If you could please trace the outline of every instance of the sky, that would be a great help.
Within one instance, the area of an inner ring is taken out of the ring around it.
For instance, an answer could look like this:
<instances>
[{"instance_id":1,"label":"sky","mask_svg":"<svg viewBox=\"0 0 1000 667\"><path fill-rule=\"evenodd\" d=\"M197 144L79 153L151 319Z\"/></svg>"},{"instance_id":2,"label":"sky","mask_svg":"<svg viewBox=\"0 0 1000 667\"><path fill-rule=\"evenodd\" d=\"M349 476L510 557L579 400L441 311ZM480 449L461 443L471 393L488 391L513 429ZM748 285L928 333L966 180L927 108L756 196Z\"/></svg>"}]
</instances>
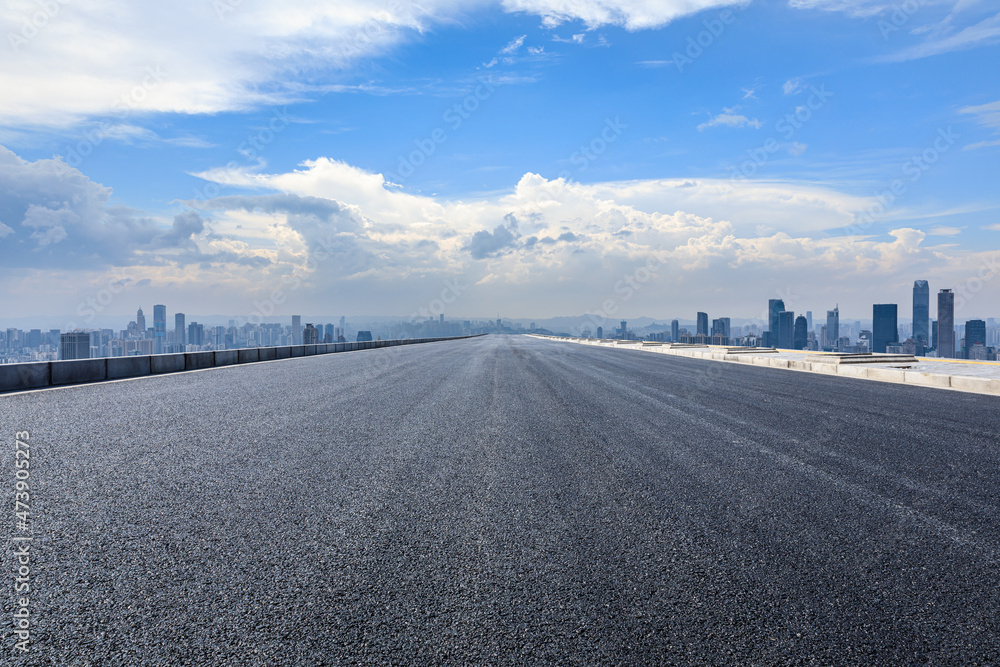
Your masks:
<instances>
[{"instance_id":1,"label":"sky","mask_svg":"<svg viewBox=\"0 0 1000 667\"><path fill-rule=\"evenodd\" d=\"M279 319L295 314L539 318L590 313L613 318L761 317L770 298L782 298L789 310L822 312L839 304L843 318L870 318L873 303L900 303L900 317L909 317L913 280L958 291L956 319L1000 316L1000 10L994 0L532 0L316 1L295 6L269 0L179 0L169 3L79 0L7 0L0 22L0 212L0 316L133 317L137 307Z\"/></svg>"}]
</instances>

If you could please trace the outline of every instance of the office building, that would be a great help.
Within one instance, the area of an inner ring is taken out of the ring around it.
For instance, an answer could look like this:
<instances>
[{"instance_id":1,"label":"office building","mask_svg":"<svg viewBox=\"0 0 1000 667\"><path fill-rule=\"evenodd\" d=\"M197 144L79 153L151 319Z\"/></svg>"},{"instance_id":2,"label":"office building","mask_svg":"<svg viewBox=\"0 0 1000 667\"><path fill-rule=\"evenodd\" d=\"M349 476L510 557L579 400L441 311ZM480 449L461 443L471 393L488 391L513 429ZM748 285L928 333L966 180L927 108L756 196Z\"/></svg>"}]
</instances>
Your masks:
<instances>
[{"instance_id":1,"label":"office building","mask_svg":"<svg viewBox=\"0 0 1000 667\"><path fill-rule=\"evenodd\" d=\"M291 345L302 345L302 333L301 316L297 315L292 315L291 339Z\"/></svg>"},{"instance_id":2,"label":"office building","mask_svg":"<svg viewBox=\"0 0 1000 667\"><path fill-rule=\"evenodd\" d=\"M676 318L671 323L671 338L672 342L679 342L680 333L679 322Z\"/></svg>"},{"instance_id":3,"label":"office building","mask_svg":"<svg viewBox=\"0 0 1000 667\"><path fill-rule=\"evenodd\" d=\"M142 311L141 307L137 310L136 322L139 339L144 339L146 332L146 323L143 311Z\"/></svg>"},{"instance_id":4,"label":"office building","mask_svg":"<svg viewBox=\"0 0 1000 667\"><path fill-rule=\"evenodd\" d=\"M941 358L955 358L954 306L954 293L949 289L940 289L938 296L937 356Z\"/></svg>"},{"instance_id":5,"label":"office building","mask_svg":"<svg viewBox=\"0 0 1000 667\"><path fill-rule=\"evenodd\" d=\"M319 330L311 323L307 323L303 331L303 345L314 345L319 343Z\"/></svg>"},{"instance_id":6,"label":"office building","mask_svg":"<svg viewBox=\"0 0 1000 667\"><path fill-rule=\"evenodd\" d=\"M965 358L969 359L974 357L970 356L970 352L975 346L985 349L986 345L986 321L977 319L975 320L968 320L965 325Z\"/></svg>"},{"instance_id":7,"label":"office building","mask_svg":"<svg viewBox=\"0 0 1000 667\"><path fill-rule=\"evenodd\" d=\"M714 342L717 336L723 339L722 345L728 345L731 337L731 318L719 318L712 321L712 326L711 335Z\"/></svg>"},{"instance_id":8,"label":"office building","mask_svg":"<svg viewBox=\"0 0 1000 667\"><path fill-rule=\"evenodd\" d=\"M357 342L367 342L373 340L372 336L371 331L358 331L357 338Z\"/></svg>"},{"instance_id":9,"label":"office building","mask_svg":"<svg viewBox=\"0 0 1000 667\"><path fill-rule=\"evenodd\" d=\"M794 337L794 312L790 311L783 311L779 313L779 318L776 347L784 349L792 349Z\"/></svg>"},{"instance_id":10,"label":"office building","mask_svg":"<svg viewBox=\"0 0 1000 667\"><path fill-rule=\"evenodd\" d=\"M707 313L702 312L698 312L696 322L696 334L708 336L709 334L709 322Z\"/></svg>"},{"instance_id":11,"label":"office building","mask_svg":"<svg viewBox=\"0 0 1000 667\"><path fill-rule=\"evenodd\" d=\"M827 310L826 337L823 342L824 347L832 350L836 349L838 341L840 337L839 326L839 304L832 310Z\"/></svg>"},{"instance_id":12,"label":"office building","mask_svg":"<svg viewBox=\"0 0 1000 667\"><path fill-rule=\"evenodd\" d=\"M186 334L185 313L177 313L175 316L175 327L174 332L175 344L182 346L186 345Z\"/></svg>"},{"instance_id":13,"label":"office building","mask_svg":"<svg viewBox=\"0 0 1000 667\"><path fill-rule=\"evenodd\" d=\"M91 340L89 332L85 332L73 331L75 332L63 333L60 337L60 359L65 360L72 360L87 359L91 358L90 351Z\"/></svg>"},{"instance_id":14,"label":"office building","mask_svg":"<svg viewBox=\"0 0 1000 667\"><path fill-rule=\"evenodd\" d=\"M809 321L807 317L799 316L794 320L793 335L793 349L800 350L805 349L808 343Z\"/></svg>"},{"instance_id":15,"label":"office building","mask_svg":"<svg viewBox=\"0 0 1000 667\"><path fill-rule=\"evenodd\" d=\"M769 322L768 335L765 337L767 345L774 346L777 341L777 334L779 326L779 313L785 311L785 306L782 299L770 299L768 303Z\"/></svg>"},{"instance_id":16,"label":"office building","mask_svg":"<svg viewBox=\"0 0 1000 667\"><path fill-rule=\"evenodd\" d=\"M812 311L807 311L806 316L807 329L807 333L813 331L813 316Z\"/></svg>"},{"instance_id":17,"label":"office building","mask_svg":"<svg viewBox=\"0 0 1000 667\"><path fill-rule=\"evenodd\" d=\"M925 346L930 344L931 340L929 324L929 288L927 280L918 280L914 282L913 291L913 321L912 338L918 342L922 341Z\"/></svg>"},{"instance_id":18,"label":"office building","mask_svg":"<svg viewBox=\"0 0 1000 667\"><path fill-rule=\"evenodd\" d=\"M874 304L873 310L872 353L887 353L887 345L899 343L898 337L897 304Z\"/></svg>"},{"instance_id":19,"label":"office building","mask_svg":"<svg viewBox=\"0 0 1000 667\"><path fill-rule=\"evenodd\" d=\"M596 331L596 335L598 339L603 339L604 337L604 331L602 326L598 326Z\"/></svg>"}]
</instances>

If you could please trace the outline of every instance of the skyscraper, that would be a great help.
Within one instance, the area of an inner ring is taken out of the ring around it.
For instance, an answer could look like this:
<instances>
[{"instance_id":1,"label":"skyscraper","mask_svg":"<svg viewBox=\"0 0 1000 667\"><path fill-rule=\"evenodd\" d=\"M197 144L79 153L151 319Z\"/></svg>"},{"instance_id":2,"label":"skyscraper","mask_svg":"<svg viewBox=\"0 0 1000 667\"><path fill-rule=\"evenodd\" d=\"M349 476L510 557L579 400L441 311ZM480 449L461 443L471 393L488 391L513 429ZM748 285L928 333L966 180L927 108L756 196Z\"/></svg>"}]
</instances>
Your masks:
<instances>
[{"instance_id":1,"label":"skyscraper","mask_svg":"<svg viewBox=\"0 0 1000 667\"><path fill-rule=\"evenodd\" d=\"M839 338L839 304L832 310L827 310L826 340L824 342L824 346L832 349L836 348Z\"/></svg>"},{"instance_id":2,"label":"skyscraper","mask_svg":"<svg viewBox=\"0 0 1000 667\"><path fill-rule=\"evenodd\" d=\"M954 307L954 293L949 289L940 289L938 296L938 333L937 356L941 358L955 358Z\"/></svg>"},{"instance_id":3,"label":"skyscraper","mask_svg":"<svg viewBox=\"0 0 1000 667\"><path fill-rule=\"evenodd\" d=\"M897 304L874 304L873 311L872 353L885 353L888 345L899 343L898 336Z\"/></svg>"},{"instance_id":4,"label":"skyscraper","mask_svg":"<svg viewBox=\"0 0 1000 667\"><path fill-rule=\"evenodd\" d=\"M679 322L676 318L671 323L671 340L675 343L679 342L679 337L680 333Z\"/></svg>"},{"instance_id":5,"label":"skyscraper","mask_svg":"<svg viewBox=\"0 0 1000 667\"><path fill-rule=\"evenodd\" d=\"M914 340L918 342L922 340L924 345L928 345L931 339L929 328L929 288L927 280L918 280L914 282L913 291L913 331L912 336Z\"/></svg>"},{"instance_id":6,"label":"skyscraper","mask_svg":"<svg viewBox=\"0 0 1000 667\"><path fill-rule=\"evenodd\" d=\"M806 348L808 341L808 318L800 315L795 320L793 334L793 349L801 350Z\"/></svg>"},{"instance_id":7,"label":"skyscraper","mask_svg":"<svg viewBox=\"0 0 1000 667\"><path fill-rule=\"evenodd\" d=\"M766 343L772 346L776 345L778 336L777 334L779 326L779 313L786 310L782 299L770 299L768 303L769 321L769 329L768 327L769 337Z\"/></svg>"},{"instance_id":8,"label":"skyscraper","mask_svg":"<svg viewBox=\"0 0 1000 667\"><path fill-rule=\"evenodd\" d=\"M144 315L142 310L140 306L137 312L136 320L139 339L144 339L146 332L146 324Z\"/></svg>"},{"instance_id":9,"label":"skyscraper","mask_svg":"<svg viewBox=\"0 0 1000 667\"><path fill-rule=\"evenodd\" d=\"M977 345L984 347L986 346L986 321L977 319L967 321L965 327L965 358L970 358L969 351Z\"/></svg>"},{"instance_id":10,"label":"skyscraper","mask_svg":"<svg viewBox=\"0 0 1000 667\"><path fill-rule=\"evenodd\" d=\"M794 337L794 312L790 311L781 311L779 315L778 333L776 347L784 349L792 349Z\"/></svg>"},{"instance_id":11,"label":"skyscraper","mask_svg":"<svg viewBox=\"0 0 1000 667\"><path fill-rule=\"evenodd\" d=\"M154 354L163 354L166 332L166 309L165 305L154 305Z\"/></svg>"},{"instance_id":12,"label":"skyscraper","mask_svg":"<svg viewBox=\"0 0 1000 667\"><path fill-rule=\"evenodd\" d=\"M703 312L698 312L697 315L696 333L708 336L709 334L709 322L707 313Z\"/></svg>"},{"instance_id":13,"label":"skyscraper","mask_svg":"<svg viewBox=\"0 0 1000 667\"><path fill-rule=\"evenodd\" d=\"M60 359L65 360L90 359L90 334L86 332L74 331L76 332L62 333L60 339Z\"/></svg>"},{"instance_id":14,"label":"skyscraper","mask_svg":"<svg viewBox=\"0 0 1000 667\"><path fill-rule=\"evenodd\" d=\"M319 330L311 323L307 323L303 331L303 344L308 345L314 345L319 343Z\"/></svg>"},{"instance_id":15,"label":"skyscraper","mask_svg":"<svg viewBox=\"0 0 1000 667\"><path fill-rule=\"evenodd\" d=\"M292 345L302 345L302 333L301 316L297 315L292 315Z\"/></svg>"},{"instance_id":16,"label":"skyscraper","mask_svg":"<svg viewBox=\"0 0 1000 667\"><path fill-rule=\"evenodd\" d=\"M714 340L716 336L721 336L726 340L725 344L728 344L728 340L731 335L731 319L727 317L728 318L719 318L712 321L711 335Z\"/></svg>"},{"instance_id":17,"label":"skyscraper","mask_svg":"<svg viewBox=\"0 0 1000 667\"><path fill-rule=\"evenodd\" d=\"M181 346L186 345L186 336L185 313L175 313L175 328L174 333L175 343Z\"/></svg>"},{"instance_id":18,"label":"skyscraper","mask_svg":"<svg viewBox=\"0 0 1000 667\"><path fill-rule=\"evenodd\" d=\"M807 311L806 313L807 337L809 332L813 330L813 316L812 311Z\"/></svg>"},{"instance_id":19,"label":"skyscraper","mask_svg":"<svg viewBox=\"0 0 1000 667\"><path fill-rule=\"evenodd\" d=\"M596 333L596 337L599 339L603 339L604 335L604 331L602 326L598 326L597 329Z\"/></svg>"}]
</instances>

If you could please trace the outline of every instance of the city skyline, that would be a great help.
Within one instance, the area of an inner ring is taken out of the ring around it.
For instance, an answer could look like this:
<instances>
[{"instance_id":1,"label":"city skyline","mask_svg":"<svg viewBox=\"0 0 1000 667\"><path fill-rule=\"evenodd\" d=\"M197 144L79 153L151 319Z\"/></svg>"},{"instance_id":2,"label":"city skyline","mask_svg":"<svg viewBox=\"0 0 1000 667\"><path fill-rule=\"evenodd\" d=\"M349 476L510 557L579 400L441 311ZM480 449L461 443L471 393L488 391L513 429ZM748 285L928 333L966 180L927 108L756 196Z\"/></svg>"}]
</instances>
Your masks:
<instances>
[{"instance_id":1,"label":"city skyline","mask_svg":"<svg viewBox=\"0 0 1000 667\"><path fill-rule=\"evenodd\" d=\"M984 304L1000 302L998 198L987 183L1000 149L1000 82L976 73L998 53L997 11L984 2L933 2L907 14L885 3L824 0L656 2L523 0L410 3L314 3L291 12L269 2L179 3L172 12L126 3L55 3L52 17L28 0L16 0L0 20L7 55L0 63L0 273L8 286L2 309L32 316L77 313L79 306L113 288L116 298L103 312L124 314L133 303L184 303L190 313L317 312L334 303L345 312L408 316L448 292L454 314L469 317L500 311L530 317L595 312L613 298L624 317L669 316L711 307L736 317L762 290L795 306L789 294L864 314L874 284L885 302L903 303L914 274L975 297L955 317L989 317Z\"/></svg>"}]
</instances>

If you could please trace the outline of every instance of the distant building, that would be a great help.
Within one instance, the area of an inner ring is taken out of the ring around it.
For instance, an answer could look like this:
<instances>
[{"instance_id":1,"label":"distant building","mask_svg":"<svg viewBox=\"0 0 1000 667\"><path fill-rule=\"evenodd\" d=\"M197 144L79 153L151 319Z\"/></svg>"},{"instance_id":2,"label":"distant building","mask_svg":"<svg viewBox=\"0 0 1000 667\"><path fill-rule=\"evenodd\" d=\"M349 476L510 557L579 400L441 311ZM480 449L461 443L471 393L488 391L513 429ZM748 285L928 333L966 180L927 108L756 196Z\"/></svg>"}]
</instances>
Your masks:
<instances>
[{"instance_id":1,"label":"distant building","mask_svg":"<svg viewBox=\"0 0 1000 667\"><path fill-rule=\"evenodd\" d=\"M297 315L292 315L292 322L291 332L292 338L292 345L302 345L302 333L301 316Z\"/></svg>"},{"instance_id":2,"label":"distant building","mask_svg":"<svg viewBox=\"0 0 1000 667\"><path fill-rule=\"evenodd\" d=\"M186 336L185 313L175 313L175 328L174 333L175 343L183 347L186 343Z\"/></svg>"},{"instance_id":3,"label":"distant building","mask_svg":"<svg viewBox=\"0 0 1000 667\"><path fill-rule=\"evenodd\" d=\"M621 340L626 340L628 331L627 326L627 321L623 319L620 323L620 327L618 331L618 335Z\"/></svg>"},{"instance_id":4,"label":"distant building","mask_svg":"<svg viewBox=\"0 0 1000 667\"><path fill-rule=\"evenodd\" d=\"M87 359L91 358L90 351L91 341L90 334L86 332L73 331L75 332L62 333L60 337L60 359L65 360L72 360Z\"/></svg>"},{"instance_id":5,"label":"distant building","mask_svg":"<svg viewBox=\"0 0 1000 667\"><path fill-rule=\"evenodd\" d=\"M136 321L138 334L138 338L141 339L145 338L146 324L144 314L140 306L137 312Z\"/></svg>"},{"instance_id":6,"label":"distant building","mask_svg":"<svg viewBox=\"0 0 1000 667\"><path fill-rule=\"evenodd\" d=\"M358 331L357 338L357 342L365 342L372 341L373 339L371 331Z\"/></svg>"},{"instance_id":7,"label":"distant building","mask_svg":"<svg viewBox=\"0 0 1000 667\"><path fill-rule=\"evenodd\" d=\"M779 318L776 347L784 349L792 349L794 338L794 312L790 311L783 311L779 313Z\"/></svg>"},{"instance_id":8,"label":"distant building","mask_svg":"<svg viewBox=\"0 0 1000 667\"><path fill-rule=\"evenodd\" d=\"M887 353L887 345L897 345L899 341L898 333L897 304L874 304L873 312L872 353Z\"/></svg>"},{"instance_id":9,"label":"distant building","mask_svg":"<svg viewBox=\"0 0 1000 667\"><path fill-rule=\"evenodd\" d=\"M319 343L319 330L311 323L307 323L303 331L303 345L314 345Z\"/></svg>"},{"instance_id":10,"label":"distant building","mask_svg":"<svg viewBox=\"0 0 1000 667\"><path fill-rule=\"evenodd\" d=\"M941 358L955 358L954 305L954 293L949 289L940 289L938 297L937 356Z\"/></svg>"},{"instance_id":11,"label":"distant building","mask_svg":"<svg viewBox=\"0 0 1000 667\"><path fill-rule=\"evenodd\" d=\"M806 314L807 329L807 333L813 331L813 316L812 311L807 311Z\"/></svg>"},{"instance_id":12,"label":"distant building","mask_svg":"<svg viewBox=\"0 0 1000 667\"><path fill-rule=\"evenodd\" d=\"M164 352L164 346L166 342L166 325L167 313L165 305L154 305L154 346L155 354L160 354Z\"/></svg>"},{"instance_id":13,"label":"distant building","mask_svg":"<svg viewBox=\"0 0 1000 667\"><path fill-rule=\"evenodd\" d=\"M696 318L696 334L708 336L709 334L709 319L707 313L703 312L698 312Z\"/></svg>"},{"instance_id":14,"label":"distant building","mask_svg":"<svg viewBox=\"0 0 1000 667\"><path fill-rule=\"evenodd\" d=\"M800 315L794 320L793 341L792 349L801 350L806 348L808 341L808 334L809 330L808 325L809 321L808 318Z\"/></svg>"},{"instance_id":15,"label":"distant building","mask_svg":"<svg viewBox=\"0 0 1000 667\"><path fill-rule=\"evenodd\" d=\"M986 346L986 321L977 319L967 321L965 327L965 358L970 359L975 358L970 355L970 351L977 346L985 350Z\"/></svg>"},{"instance_id":16,"label":"distant building","mask_svg":"<svg viewBox=\"0 0 1000 667\"><path fill-rule=\"evenodd\" d=\"M724 342L716 344L724 345L728 345L731 337L731 322L730 318L720 318L713 320L711 334L711 335L714 342L717 336L723 337Z\"/></svg>"},{"instance_id":17,"label":"distant building","mask_svg":"<svg viewBox=\"0 0 1000 667\"><path fill-rule=\"evenodd\" d=\"M785 311L785 306L782 299L769 299L768 304L769 325L765 341L767 345L774 346L777 341L777 335L779 327L779 313Z\"/></svg>"},{"instance_id":18,"label":"distant building","mask_svg":"<svg viewBox=\"0 0 1000 667\"><path fill-rule=\"evenodd\" d=\"M671 338L672 342L679 342L680 334L679 321L675 318L671 323Z\"/></svg>"},{"instance_id":19,"label":"distant building","mask_svg":"<svg viewBox=\"0 0 1000 667\"><path fill-rule=\"evenodd\" d=\"M596 335L598 339L603 339L604 337L604 331L602 326L598 326L597 329Z\"/></svg>"},{"instance_id":20,"label":"distant building","mask_svg":"<svg viewBox=\"0 0 1000 667\"><path fill-rule=\"evenodd\" d=\"M823 342L824 347L832 350L836 349L838 341L840 337L839 328L839 304L832 310L827 311L826 335Z\"/></svg>"},{"instance_id":21,"label":"distant building","mask_svg":"<svg viewBox=\"0 0 1000 667\"><path fill-rule=\"evenodd\" d=\"M929 345L931 341L929 321L929 288L927 280L918 280L914 282L913 291L913 325L912 336L914 340L918 342L923 341L924 346Z\"/></svg>"}]
</instances>

